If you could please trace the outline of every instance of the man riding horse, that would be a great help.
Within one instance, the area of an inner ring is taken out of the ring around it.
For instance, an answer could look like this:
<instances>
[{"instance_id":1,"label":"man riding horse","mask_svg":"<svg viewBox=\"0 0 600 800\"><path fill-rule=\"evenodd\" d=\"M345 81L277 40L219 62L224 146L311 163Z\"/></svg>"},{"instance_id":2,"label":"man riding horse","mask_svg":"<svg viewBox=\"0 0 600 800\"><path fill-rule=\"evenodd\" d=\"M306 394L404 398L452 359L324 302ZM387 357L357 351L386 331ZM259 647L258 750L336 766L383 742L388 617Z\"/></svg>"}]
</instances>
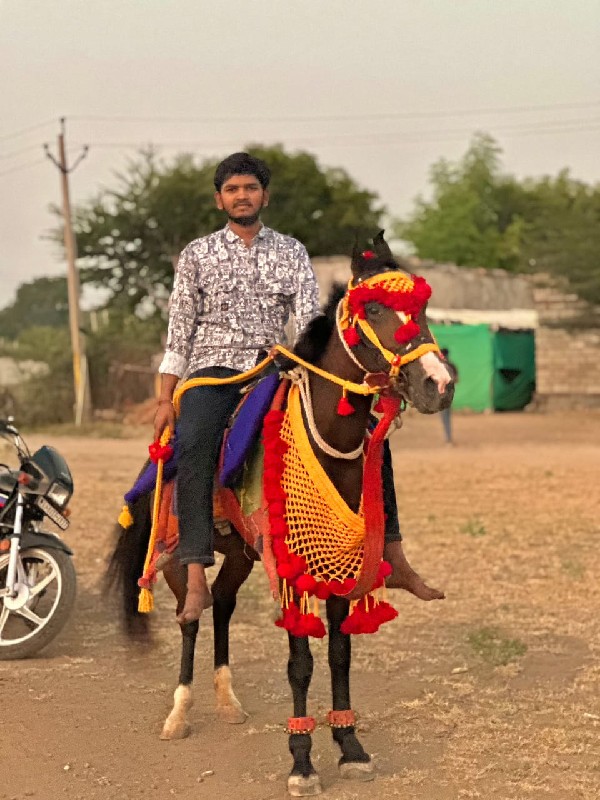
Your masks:
<instances>
[{"instance_id":1,"label":"man riding horse","mask_svg":"<svg viewBox=\"0 0 600 800\"><path fill-rule=\"evenodd\" d=\"M193 241L181 252L170 304L168 335L165 355L159 369L161 376L161 391L154 423L154 436L158 440L165 428L175 429L173 394L181 378L213 377L220 379L233 377L257 364L275 343L285 341L285 325L293 312L298 336L319 312L317 283L306 248L297 240L266 227L260 220L261 210L269 204L270 170L264 162L245 153L233 153L218 165L214 178L216 206L227 214L228 220L223 229ZM187 593L184 606L177 618L180 625L195 620L213 603L204 568L214 564L213 519L213 487L219 447L226 425L240 398L240 383L195 386L183 394L178 421L177 511L179 519L179 559L187 568ZM382 476L386 521L384 558L393 566L386 586L404 588L422 600L443 599L443 593L427 585L408 563L402 549L390 452L386 443ZM443 369L433 369L431 377L442 395L449 378Z\"/></svg>"}]
</instances>

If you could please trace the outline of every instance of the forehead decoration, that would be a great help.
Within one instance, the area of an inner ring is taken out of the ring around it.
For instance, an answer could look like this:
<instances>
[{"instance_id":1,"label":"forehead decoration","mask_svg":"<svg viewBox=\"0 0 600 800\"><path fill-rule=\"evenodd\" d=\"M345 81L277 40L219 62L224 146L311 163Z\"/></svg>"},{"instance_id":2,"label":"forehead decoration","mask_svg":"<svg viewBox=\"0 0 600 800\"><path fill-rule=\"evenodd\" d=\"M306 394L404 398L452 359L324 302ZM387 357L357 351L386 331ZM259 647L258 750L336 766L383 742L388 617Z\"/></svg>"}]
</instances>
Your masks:
<instances>
[{"instance_id":1,"label":"forehead decoration","mask_svg":"<svg viewBox=\"0 0 600 800\"><path fill-rule=\"evenodd\" d=\"M409 277L400 271L388 271L371 276L354 286L350 283L344 302L344 311L341 321L342 331L347 344L352 347L359 343L360 339L356 326L364 330L364 320L366 320L366 305L372 301L392 309L401 315L402 323L395 332L395 340L403 344L415 338L420 332L420 327L415 320L431 295L431 288L423 278L415 276Z\"/></svg>"}]
</instances>

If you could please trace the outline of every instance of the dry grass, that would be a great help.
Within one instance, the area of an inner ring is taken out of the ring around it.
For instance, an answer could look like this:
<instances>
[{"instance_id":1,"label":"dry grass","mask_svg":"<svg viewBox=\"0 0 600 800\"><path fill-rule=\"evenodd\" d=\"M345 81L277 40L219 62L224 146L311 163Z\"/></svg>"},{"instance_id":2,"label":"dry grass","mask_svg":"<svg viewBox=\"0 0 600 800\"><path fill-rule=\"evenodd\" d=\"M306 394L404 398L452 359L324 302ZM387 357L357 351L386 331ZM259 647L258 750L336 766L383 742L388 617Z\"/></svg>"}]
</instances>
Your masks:
<instances>
[{"instance_id":1,"label":"dry grass","mask_svg":"<svg viewBox=\"0 0 600 800\"><path fill-rule=\"evenodd\" d=\"M462 416L455 419L458 448L443 447L440 420L410 416L394 441L396 472L406 550L412 563L435 585L446 589L446 601L426 605L405 594L392 595L401 617L374 637L358 637L353 650L353 704L360 714L361 737L376 759L380 771L373 785L341 784L335 768L336 754L326 728L317 729L313 751L329 797L338 800L386 799L595 800L600 794L600 626L596 596L600 559L598 544L600 416L559 416L522 415ZM197 701L192 717L194 732L190 740L166 745L156 739L176 678L179 650L170 597L163 586L158 593L157 638L152 651L132 650L117 636L114 614L97 593L97 581L110 540L107 531L145 453L145 441L63 439L54 442L73 463L77 488L72 535L82 590L75 626L44 658L17 666L0 665L0 686L6 687L0 734L11 767L0 785L0 799L34 791L38 798L181 797L197 800L217 796L254 800L282 799L290 761L281 727L289 713L285 637L271 624L265 579L258 568L242 590L232 640L232 662L239 696L252 716L245 726L222 729L212 714L210 635L206 630L197 655ZM330 705L325 641L315 645L315 675L311 692L311 713L322 717Z\"/></svg>"}]
</instances>

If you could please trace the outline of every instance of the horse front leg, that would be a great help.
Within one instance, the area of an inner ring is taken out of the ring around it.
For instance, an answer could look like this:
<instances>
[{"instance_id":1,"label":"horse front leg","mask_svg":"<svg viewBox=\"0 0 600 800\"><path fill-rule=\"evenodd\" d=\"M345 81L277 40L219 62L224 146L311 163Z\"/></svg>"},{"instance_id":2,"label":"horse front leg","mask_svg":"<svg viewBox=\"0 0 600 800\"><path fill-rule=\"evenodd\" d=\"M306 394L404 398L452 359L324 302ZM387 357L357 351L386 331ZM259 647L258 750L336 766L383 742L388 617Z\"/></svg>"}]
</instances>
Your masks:
<instances>
[{"instance_id":1,"label":"horse front leg","mask_svg":"<svg viewBox=\"0 0 600 800\"><path fill-rule=\"evenodd\" d=\"M288 720L289 748L293 758L293 766L287 784L290 795L297 797L310 796L320 794L322 790L319 777L311 762L310 755L312 744L311 734L314 727L314 720L306 716L308 691L313 671L313 658L309 646L308 637L295 637L289 634L289 645L288 678L293 697L294 717Z\"/></svg>"},{"instance_id":2,"label":"horse front leg","mask_svg":"<svg viewBox=\"0 0 600 800\"><path fill-rule=\"evenodd\" d=\"M354 713L351 709L350 690L351 641L350 636L341 632L340 627L349 610L349 602L339 597L331 597L326 601L327 615L329 626L329 647L328 652L331 677L333 709L329 712L328 719L334 740L341 749L342 755L338 763L341 776L366 781L374 778L372 760L363 748L356 735Z\"/></svg>"},{"instance_id":3,"label":"horse front leg","mask_svg":"<svg viewBox=\"0 0 600 800\"><path fill-rule=\"evenodd\" d=\"M164 740L182 739L189 735L191 728L187 718L187 713L193 704L192 691L195 645L199 627L199 620L181 624L182 646L179 681L174 693L174 705L164 724L160 738ZM187 581L185 569L175 557L164 569L165 580L175 595L177 600L176 614L180 613L184 605Z\"/></svg>"},{"instance_id":4,"label":"horse front leg","mask_svg":"<svg viewBox=\"0 0 600 800\"><path fill-rule=\"evenodd\" d=\"M243 540L236 532L224 536L217 534L216 539L217 549L225 554L225 559L212 586L214 639L214 683L217 713L222 720L230 724L244 723L248 716L233 691L231 673L229 666L229 624L236 605L237 592L252 570L254 561L251 555L247 555Z\"/></svg>"}]
</instances>

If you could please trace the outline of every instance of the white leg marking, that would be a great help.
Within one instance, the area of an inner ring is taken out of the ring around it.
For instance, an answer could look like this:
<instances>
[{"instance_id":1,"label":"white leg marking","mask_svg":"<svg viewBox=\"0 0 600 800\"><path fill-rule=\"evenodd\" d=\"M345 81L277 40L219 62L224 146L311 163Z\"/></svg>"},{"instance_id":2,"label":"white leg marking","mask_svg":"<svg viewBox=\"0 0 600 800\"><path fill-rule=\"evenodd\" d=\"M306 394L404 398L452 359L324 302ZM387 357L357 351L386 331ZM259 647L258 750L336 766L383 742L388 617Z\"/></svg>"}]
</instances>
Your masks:
<instances>
[{"instance_id":1,"label":"white leg marking","mask_svg":"<svg viewBox=\"0 0 600 800\"><path fill-rule=\"evenodd\" d=\"M192 689L190 685L178 685L174 693L174 706L164 724L160 738L164 740L182 739L189 735L191 728L186 718L187 714L193 703L192 694Z\"/></svg>"},{"instance_id":2,"label":"white leg marking","mask_svg":"<svg viewBox=\"0 0 600 800\"><path fill-rule=\"evenodd\" d=\"M232 688L231 672L228 666L223 666L214 671L214 685L216 696L216 706L217 712L222 720L231 724L239 724L245 722L248 716L235 695Z\"/></svg>"},{"instance_id":3,"label":"white leg marking","mask_svg":"<svg viewBox=\"0 0 600 800\"><path fill-rule=\"evenodd\" d=\"M351 762L341 763L339 766L340 775L344 778L362 781L369 781L373 780L375 776L374 769L374 765L372 759L368 762Z\"/></svg>"},{"instance_id":4,"label":"white leg marking","mask_svg":"<svg viewBox=\"0 0 600 800\"><path fill-rule=\"evenodd\" d=\"M288 793L294 797L301 797L318 795L322 793L322 788L318 774L314 773L306 777L299 775L289 775L287 783Z\"/></svg>"}]
</instances>

